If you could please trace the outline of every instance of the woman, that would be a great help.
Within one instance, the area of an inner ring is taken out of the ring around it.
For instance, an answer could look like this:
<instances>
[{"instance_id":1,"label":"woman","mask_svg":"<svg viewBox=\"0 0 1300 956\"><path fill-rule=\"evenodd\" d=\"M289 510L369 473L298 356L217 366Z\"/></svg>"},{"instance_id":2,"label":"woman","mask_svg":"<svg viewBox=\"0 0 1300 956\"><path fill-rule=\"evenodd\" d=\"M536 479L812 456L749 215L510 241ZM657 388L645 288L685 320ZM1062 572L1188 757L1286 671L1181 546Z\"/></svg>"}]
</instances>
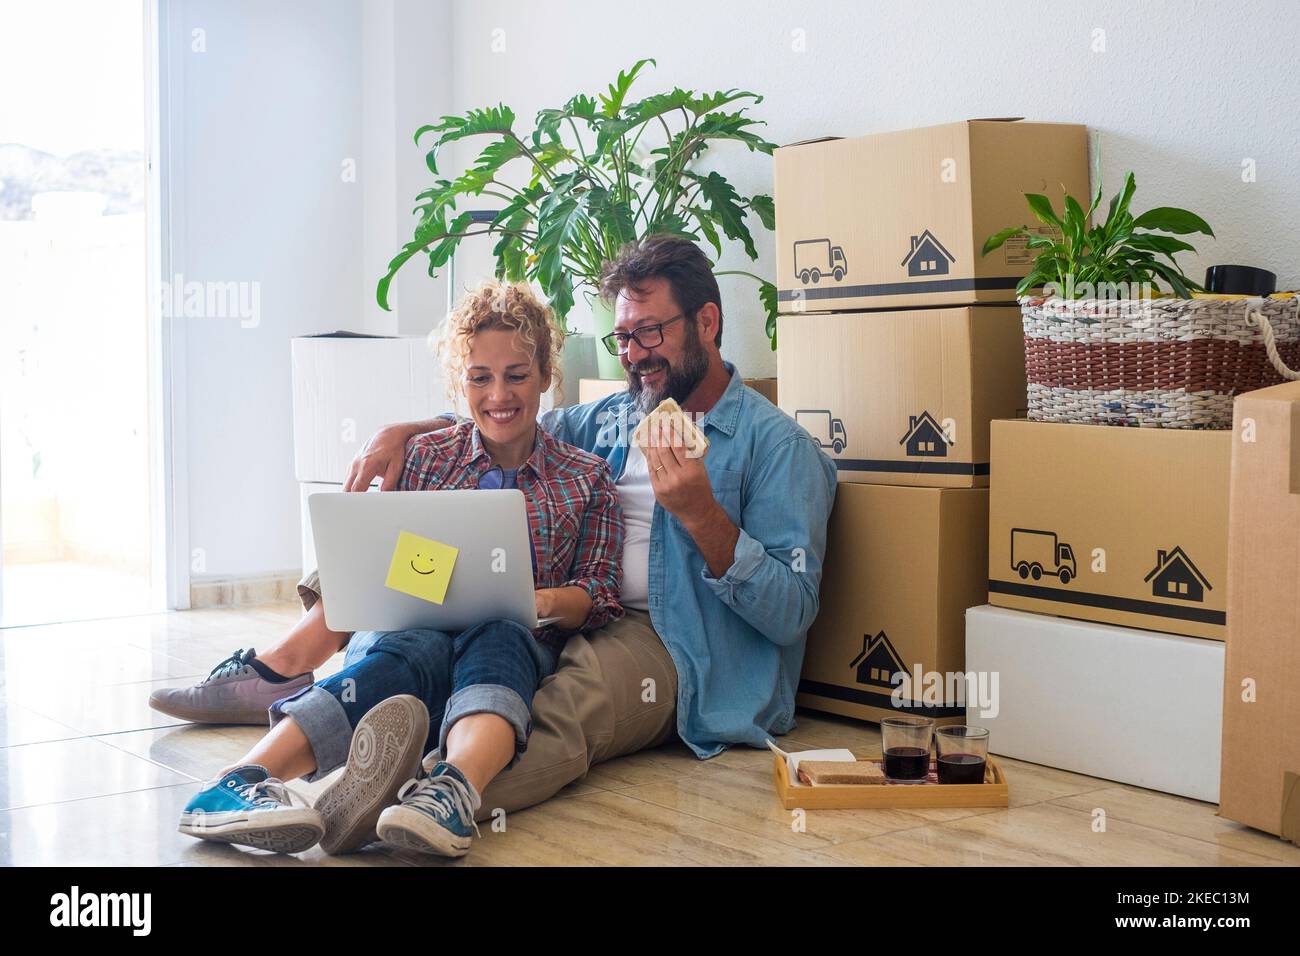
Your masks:
<instances>
[{"instance_id":1,"label":"woman","mask_svg":"<svg viewBox=\"0 0 1300 956\"><path fill-rule=\"evenodd\" d=\"M205 786L182 812L180 831L200 838L296 853L320 841L327 853L349 852L375 839L452 857L468 853L482 791L527 745L532 697L542 679L552 672L568 635L621 617L619 560L623 534L622 514L608 467L601 459L552 438L535 425L541 396L557 377L561 340L548 311L524 285L487 283L467 295L448 318L438 345L450 383L466 398L472 420L410 441L399 489L518 488L526 497L539 617L559 620L534 632L505 619L486 621L455 635L427 629L354 635L346 668L271 705L272 729L233 767ZM294 806L282 781L299 775L315 781L347 760L346 772L310 807ZM424 773L419 756L435 749L439 759ZM323 615L311 627L324 630Z\"/></svg>"}]
</instances>

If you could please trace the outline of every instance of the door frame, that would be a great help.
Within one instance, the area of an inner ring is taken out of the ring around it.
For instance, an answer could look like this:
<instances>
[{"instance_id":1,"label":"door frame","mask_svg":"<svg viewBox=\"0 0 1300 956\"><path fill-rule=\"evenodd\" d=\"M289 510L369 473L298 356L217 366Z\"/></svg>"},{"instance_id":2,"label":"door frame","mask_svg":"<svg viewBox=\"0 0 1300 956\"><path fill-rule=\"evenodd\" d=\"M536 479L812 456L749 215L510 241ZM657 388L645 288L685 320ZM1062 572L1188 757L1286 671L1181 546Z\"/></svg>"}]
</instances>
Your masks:
<instances>
[{"instance_id":1,"label":"door frame","mask_svg":"<svg viewBox=\"0 0 1300 956\"><path fill-rule=\"evenodd\" d=\"M183 213L183 171L174 161L174 132L179 130L181 65L171 55L178 49L176 32L184 27L173 19L171 5L159 0L144 0L146 39L147 219L149 343L151 356L150 409L150 452L152 531L152 589L155 607L171 609L189 609L190 599L186 390L186 329L183 321L163 315L161 288L175 273L177 231L173 227Z\"/></svg>"}]
</instances>

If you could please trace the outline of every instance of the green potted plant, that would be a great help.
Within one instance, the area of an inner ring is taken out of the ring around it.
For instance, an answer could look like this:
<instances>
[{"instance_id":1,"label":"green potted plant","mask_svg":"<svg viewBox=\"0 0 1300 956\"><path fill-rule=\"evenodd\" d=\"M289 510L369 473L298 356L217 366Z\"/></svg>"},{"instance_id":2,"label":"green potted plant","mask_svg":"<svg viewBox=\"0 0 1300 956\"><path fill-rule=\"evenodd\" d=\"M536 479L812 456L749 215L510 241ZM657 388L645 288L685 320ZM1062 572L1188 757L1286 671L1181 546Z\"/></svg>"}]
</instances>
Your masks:
<instances>
[{"instance_id":1,"label":"green potted plant","mask_svg":"<svg viewBox=\"0 0 1300 956\"><path fill-rule=\"evenodd\" d=\"M1158 289L1159 280L1166 280L1178 297L1187 298L1202 287L1183 274L1174 257L1180 251L1196 251L1189 242L1147 230L1180 234L1199 233L1214 236L1210 226L1200 217L1184 209L1160 206L1135 217L1129 209L1136 188L1134 173L1128 172L1122 189L1111 201L1105 221L1094 226L1091 222L1100 204L1102 187L1098 171L1096 189L1087 212L1074 197L1066 196L1062 213L1058 215L1049 199L1041 194L1025 194L1030 210L1037 220L1050 228L1050 235L1032 231L1025 225L1007 228L987 238L981 253L986 256L1013 237L1025 238L1028 248L1040 250L1029 273L1016 285L1018 297L1041 285L1065 298L1095 298L1098 288L1126 290L1134 298L1145 297L1134 292Z\"/></svg>"},{"instance_id":2,"label":"green potted plant","mask_svg":"<svg viewBox=\"0 0 1300 956\"><path fill-rule=\"evenodd\" d=\"M594 97L579 93L558 109L539 110L531 132L516 131L514 111L502 105L445 117L415 132L417 146L426 135L436 136L425 158L429 171L439 178L417 197L419 218L412 238L393 259L377 288L378 303L387 310L388 289L395 273L414 257L426 256L430 276L445 264L465 237L493 235L497 277L515 281L535 281L548 299L563 330L579 293L591 302L597 338L612 330L613 312L597 296L599 269L625 243L650 234L669 233L708 243L720 259L725 242L739 242L751 260L758 259L748 220L752 214L767 230L774 227L774 205L770 195L741 196L720 172L699 170L698 161L716 141L733 141L769 155L775 147L752 131L760 122L745 113L763 98L755 93L735 89L702 94L677 88L630 101L629 92L642 68L655 61L642 59L620 74L605 92ZM483 135L491 140L465 170L453 178L441 178L437 155L448 143ZM754 278L766 313L766 332L775 349L776 287L750 272L724 271ZM460 208L469 197L488 197L502 204L489 222L476 222L472 212ZM617 358L597 349L602 376L621 377Z\"/></svg>"},{"instance_id":3,"label":"green potted plant","mask_svg":"<svg viewBox=\"0 0 1300 956\"><path fill-rule=\"evenodd\" d=\"M1214 233L1202 218L1182 208L1158 207L1135 216L1129 209L1137 186L1130 171L1100 224L1092 222L1101 200L1100 173L1088 210L1068 194L1060 214L1043 194L1025 194L1032 214L1046 229L1036 232L1021 224L991 235L982 248L985 255L1017 236L1038 252L1031 270L1017 286L1024 333L1029 418L1046 421L1181 428L1231 428L1233 395L1298 376L1284 362L1300 358L1300 316L1295 299L1196 296L1201 287L1183 273L1174 256L1195 248L1175 235Z\"/></svg>"}]
</instances>

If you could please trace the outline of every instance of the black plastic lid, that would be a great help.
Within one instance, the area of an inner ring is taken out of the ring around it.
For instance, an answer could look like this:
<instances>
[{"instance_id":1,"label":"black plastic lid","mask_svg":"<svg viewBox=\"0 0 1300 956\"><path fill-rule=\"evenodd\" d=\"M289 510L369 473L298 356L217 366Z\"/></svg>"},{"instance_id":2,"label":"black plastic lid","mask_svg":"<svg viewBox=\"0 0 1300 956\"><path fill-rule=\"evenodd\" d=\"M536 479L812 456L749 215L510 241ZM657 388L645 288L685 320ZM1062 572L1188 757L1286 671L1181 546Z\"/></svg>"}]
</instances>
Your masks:
<instances>
[{"instance_id":1,"label":"black plastic lid","mask_svg":"<svg viewBox=\"0 0 1300 956\"><path fill-rule=\"evenodd\" d=\"M1267 296L1275 292L1277 277L1275 273L1260 268L1238 265L1216 265L1208 268L1204 285L1207 292L1220 294L1237 295Z\"/></svg>"}]
</instances>

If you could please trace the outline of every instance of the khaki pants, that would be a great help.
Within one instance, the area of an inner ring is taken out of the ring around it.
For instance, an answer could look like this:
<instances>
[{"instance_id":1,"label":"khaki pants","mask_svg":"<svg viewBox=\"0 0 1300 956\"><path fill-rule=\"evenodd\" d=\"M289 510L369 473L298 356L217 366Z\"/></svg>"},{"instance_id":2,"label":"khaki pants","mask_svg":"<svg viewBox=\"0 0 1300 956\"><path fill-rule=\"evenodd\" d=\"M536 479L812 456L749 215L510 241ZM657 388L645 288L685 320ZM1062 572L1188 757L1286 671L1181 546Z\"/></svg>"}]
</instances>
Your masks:
<instances>
[{"instance_id":1,"label":"khaki pants","mask_svg":"<svg viewBox=\"0 0 1300 956\"><path fill-rule=\"evenodd\" d=\"M533 725L527 748L513 767L501 773L486 789L477 819L487 819L496 808L511 812L540 803L584 776L594 764L665 743L676 730L677 673L671 658L644 611L627 610L625 617L589 634L571 636L560 656L555 673L543 681L533 699ZM319 580L313 571L298 586L305 608L311 608L319 595Z\"/></svg>"}]
</instances>

